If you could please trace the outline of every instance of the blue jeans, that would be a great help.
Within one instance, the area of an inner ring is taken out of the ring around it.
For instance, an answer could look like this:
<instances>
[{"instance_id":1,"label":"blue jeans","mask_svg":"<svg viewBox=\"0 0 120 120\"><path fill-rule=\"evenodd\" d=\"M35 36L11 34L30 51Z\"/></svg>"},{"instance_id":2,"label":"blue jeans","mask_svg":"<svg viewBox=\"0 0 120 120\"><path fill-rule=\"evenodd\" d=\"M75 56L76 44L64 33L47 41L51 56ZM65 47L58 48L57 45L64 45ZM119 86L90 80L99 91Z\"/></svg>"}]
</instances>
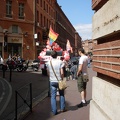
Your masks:
<instances>
[{"instance_id":1,"label":"blue jeans","mask_svg":"<svg viewBox=\"0 0 120 120\"><path fill-rule=\"evenodd\" d=\"M51 106L53 114L57 114L57 107L56 96L57 92L58 84L57 82L50 82L51 98ZM64 110L65 108L65 103L64 90L59 90L60 100L60 110Z\"/></svg>"}]
</instances>

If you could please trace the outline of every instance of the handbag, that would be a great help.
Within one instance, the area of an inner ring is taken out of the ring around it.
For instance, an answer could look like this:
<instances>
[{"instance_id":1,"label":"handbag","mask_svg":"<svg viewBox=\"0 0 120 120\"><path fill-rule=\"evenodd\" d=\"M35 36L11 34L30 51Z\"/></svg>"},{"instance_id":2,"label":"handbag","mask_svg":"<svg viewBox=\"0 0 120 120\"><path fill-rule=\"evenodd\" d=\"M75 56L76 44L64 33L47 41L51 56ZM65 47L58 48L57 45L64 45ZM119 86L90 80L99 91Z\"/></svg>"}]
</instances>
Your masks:
<instances>
[{"instance_id":1,"label":"handbag","mask_svg":"<svg viewBox=\"0 0 120 120\"><path fill-rule=\"evenodd\" d=\"M51 66L54 73L58 81L58 85L60 90L63 90L67 88L66 80L65 79L61 80L58 80L58 78L56 74L52 65L52 62L50 61Z\"/></svg>"},{"instance_id":2,"label":"handbag","mask_svg":"<svg viewBox=\"0 0 120 120\"><path fill-rule=\"evenodd\" d=\"M89 80L88 75L82 75L83 80L84 82L88 82Z\"/></svg>"}]
</instances>

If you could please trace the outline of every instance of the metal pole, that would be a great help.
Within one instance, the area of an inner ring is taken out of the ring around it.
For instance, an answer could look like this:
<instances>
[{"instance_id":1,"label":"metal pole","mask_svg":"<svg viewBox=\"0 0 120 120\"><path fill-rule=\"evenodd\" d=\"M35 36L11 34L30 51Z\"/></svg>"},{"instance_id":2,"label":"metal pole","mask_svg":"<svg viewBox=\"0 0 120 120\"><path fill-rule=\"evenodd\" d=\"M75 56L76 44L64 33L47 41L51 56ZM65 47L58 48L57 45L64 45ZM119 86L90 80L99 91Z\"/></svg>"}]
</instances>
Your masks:
<instances>
[{"instance_id":1,"label":"metal pole","mask_svg":"<svg viewBox=\"0 0 120 120\"><path fill-rule=\"evenodd\" d=\"M6 70L5 65L2 65L3 74L3 78L5 78L5 72Z\"/></svg>"},{"instance_id":2,"label":"metal pole","mask_svg":"<svg viewBox=\"0 0 120 120\"><path fill-rule=\"evenodd\" d=\"M3 70L3 78L5 78L5 70Z\"/></svg>"},{"instance_id":3,"label":"metal pole","mask_svg":"<svg viewBox=\"0 0 120 120\"><path fill-rule=\"evenodd\" d=\"M15 120L17 120L17 91L15 91Z\"/></svg>"},{"instance_id":4,"label":"metal pole","mask_svg":"<svg viewBox=\"0 0 120 120\"><path fill-rule=\"evenodd\" d=\"M30 110L32 113L32 83L30 83Z\"/></svg>"},{"instance_id":5,"label":"metal pole","mask_svg":"<svg viewBox=\"0 0 120 120\"><path fill-rule=\"evenodd\" d=\"M12 73L12 69L10 67L10 81L11 83Z\"/></svg>"}]
</instances>

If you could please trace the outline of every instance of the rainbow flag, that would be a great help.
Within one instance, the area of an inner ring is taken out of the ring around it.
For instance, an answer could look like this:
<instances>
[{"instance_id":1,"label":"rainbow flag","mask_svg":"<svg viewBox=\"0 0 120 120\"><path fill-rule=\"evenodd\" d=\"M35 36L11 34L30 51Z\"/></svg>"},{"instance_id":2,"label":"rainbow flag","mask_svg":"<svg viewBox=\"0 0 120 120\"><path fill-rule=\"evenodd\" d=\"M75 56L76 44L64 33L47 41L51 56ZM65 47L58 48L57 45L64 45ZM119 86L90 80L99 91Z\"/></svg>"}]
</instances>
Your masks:
<instances>
[{"instance_id":1,"label":"rainbow flag","mask_svg":"<svg viewBox=\"0 0 120 120\"><path fill-rule=\"evenodd\" d=\"M54 41L55 43L55 41L58 37L59 34L54 32L52 28L51 27L50 25L49 35L50 43L51 46Z\"/></svg>"}]
</instances>

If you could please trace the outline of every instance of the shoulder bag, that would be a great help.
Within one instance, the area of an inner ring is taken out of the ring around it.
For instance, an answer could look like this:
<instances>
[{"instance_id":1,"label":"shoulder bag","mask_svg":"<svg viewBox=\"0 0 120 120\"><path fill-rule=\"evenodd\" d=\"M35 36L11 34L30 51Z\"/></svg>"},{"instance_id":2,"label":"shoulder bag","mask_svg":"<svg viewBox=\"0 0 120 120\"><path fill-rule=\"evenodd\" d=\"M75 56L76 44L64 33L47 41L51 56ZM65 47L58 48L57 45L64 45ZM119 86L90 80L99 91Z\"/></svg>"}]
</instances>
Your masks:
<instances>
[{"instance_id":1,"label":"shoulder bag","mask_svg":"<svg viewBox=\"0 0 120 120\"><path fill-rule=\"evenodd\" d=\"M82 75L83 80L84 82L88 82L89 80L87 73L86 75Z\"/></svg>"},{"instance_id":2,"label":"shoulder bag","mask_svg":"<svg viewBox=\"0 0 120 120\"><path fill-rule=\"evenodd\" d=\"M58 78L56 74L52 65L52 62L50 61L51 66L54 73L58 81L58 85L60 90L63 90L67 88L66 80L65 79L61 80L58 80Z\"/></svg>"}]
</instances>

